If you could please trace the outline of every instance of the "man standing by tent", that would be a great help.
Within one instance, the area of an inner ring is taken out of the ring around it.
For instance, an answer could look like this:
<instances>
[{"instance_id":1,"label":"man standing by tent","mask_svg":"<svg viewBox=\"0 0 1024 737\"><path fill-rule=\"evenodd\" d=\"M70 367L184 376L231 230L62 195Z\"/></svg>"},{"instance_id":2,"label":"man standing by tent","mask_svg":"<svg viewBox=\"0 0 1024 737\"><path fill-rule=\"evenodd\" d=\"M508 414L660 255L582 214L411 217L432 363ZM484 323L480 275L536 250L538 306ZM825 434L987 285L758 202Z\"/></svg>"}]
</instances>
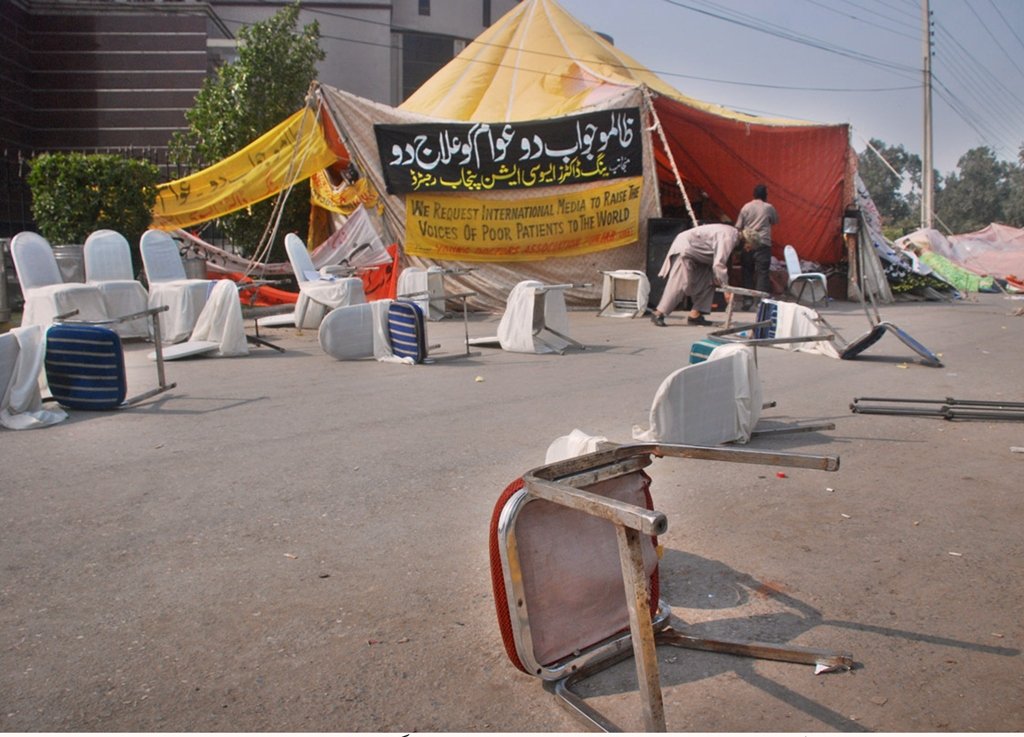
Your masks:
<instances>
[{"instance_id":1,"label":"man standing by tent","mask_svg":"<svg viewBox=\"0 0 1024 737\"><path fill-rule=\"evenodd\" d=\"M755 238L756 234L750 229L742 232L730 224L711 224L694 227L675 236L658 275L667 279L662 297L652 315L652 322L658 327L666 326L664 318L688 295L692 301L692 308L687 320L688 325L712 325L704 316L711 312L715 286L728 286L728 270L731 257L735 249ZM727 293L725 298L730 299L732 295Z\"/></svg>"},{"instance_id":2,"label":"man standing by tent","mask_svg":"<svg viewBox=\"0 0 1024 737\"><path fill-rule=\"evenodd\" d=\"M753 194L754 199L744 205L741 209L736 221L736 229L752 229L757 235L756 241L745 245L741 258L744 287L771 294L770 279L771 253L771 226L778 223L778 215L775 207L767 202L767 186L759 182L754 188ZM749 298L744 298L743 309L749 309L751 305Z\"/></svg>"}]
</instances>

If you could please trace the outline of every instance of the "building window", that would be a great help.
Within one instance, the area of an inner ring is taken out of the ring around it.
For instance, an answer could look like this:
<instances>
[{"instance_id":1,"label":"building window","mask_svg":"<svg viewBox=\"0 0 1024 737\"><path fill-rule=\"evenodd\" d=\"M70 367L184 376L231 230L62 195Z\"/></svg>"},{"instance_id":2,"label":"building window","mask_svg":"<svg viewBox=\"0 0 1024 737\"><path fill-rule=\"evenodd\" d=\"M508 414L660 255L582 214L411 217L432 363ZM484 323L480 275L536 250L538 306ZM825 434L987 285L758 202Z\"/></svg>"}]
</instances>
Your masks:
<instances>
[{"instance_id":1,"label":"building window","mask_svg":"<svg viewBox=\"0 0 1024 737\"><path fill-rule=\"evenodd\" d=\"M402 80L401 99L405 100L425 82L453 58L454 54L453 38L423 34L405 33L402 43Z\"/></svg>"},{"instance_id":2,"label":"building window","mask_svg":"<svg viewBox=\"0 0 1024 737\"><path fill-rule=\"evenodd\" d=\"M482 23L483 27L486 28L490 26L492 21L492 15L491 0L483 0L482 5L483 12Z\"/></svg>"},{"instance_id":3,"label":"building window","mask_svg":"<svg viewBox=\"0 0 1024 737\"><path fill-rule=\"evenodd\" d=\"M430 0L419 0L418 7L419 5L419 15L424 16L430 16L431 14Z\"/></svg>"}]
</instances>

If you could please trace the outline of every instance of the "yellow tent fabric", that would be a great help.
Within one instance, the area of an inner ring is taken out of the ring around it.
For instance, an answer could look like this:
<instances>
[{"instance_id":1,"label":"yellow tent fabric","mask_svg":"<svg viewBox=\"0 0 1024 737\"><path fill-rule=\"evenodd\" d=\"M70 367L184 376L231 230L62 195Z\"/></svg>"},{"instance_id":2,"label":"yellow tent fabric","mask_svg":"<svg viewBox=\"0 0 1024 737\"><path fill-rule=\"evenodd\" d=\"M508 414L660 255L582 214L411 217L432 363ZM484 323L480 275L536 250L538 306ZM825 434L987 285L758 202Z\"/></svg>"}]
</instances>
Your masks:
<instances>
[{"instance_id":1,"label":"yellow tent fabric","mask_svg":"<svg viewBox=\"0 0 1024 737\"><path fill-rule=\"evenodd\" d=\"M335 162L337 157L330 147L317 109L307 107L299 111L243 149L216 164L188 177L160 185L153 211L152 227L165 230L183 228L210 220L244 208L269 197Z\"/></svg>"},{"instance_id":2,"label":"yellow tent fabric","mask_svg":"<svg viewBox=\"0 0 1024 737\"><path fill-rule=\"evenodd\" d=\"M554 0L523 0L428 81L399 107L402 111L436 118L485 123L553 118L588 109L631 89L643 91L650 111L663 217L716 220L719 216L735 218L757 182L767 185L781 218L772 248L779 257L784 243L798 244L803 257L831 265L846 254L837 224L853 193L848 126L748 115L686 96L569 14ZM679 201L666 208L663 193L679 193ZM687 197L699 200L693 207Z\"/></svg>"},{"instance_id":3,"label":"yellow tent fabric","mask_svg":"<svg viewBox=\"0 0 1024 737\"><path fill-rule=\"evenodd\" d=\"M531 120L563 115L592 104L627 87L643 85L654 92L712 114L762 125L803 125L799 121L748 116L726 108L687 97L573 17L554 0L525 0L489 28L405 101L399 109L445 119L482 122Z\"/></svg>"}]
</instances>

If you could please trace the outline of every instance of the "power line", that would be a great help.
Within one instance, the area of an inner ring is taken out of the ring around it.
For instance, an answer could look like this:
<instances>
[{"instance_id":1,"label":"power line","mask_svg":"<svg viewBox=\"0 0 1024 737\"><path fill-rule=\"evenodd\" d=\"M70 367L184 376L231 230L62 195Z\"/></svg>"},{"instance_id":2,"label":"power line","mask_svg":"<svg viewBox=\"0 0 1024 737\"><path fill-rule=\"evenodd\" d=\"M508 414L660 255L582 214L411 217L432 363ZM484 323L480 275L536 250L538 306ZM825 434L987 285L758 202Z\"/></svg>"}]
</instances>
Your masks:
<instances>
[{"instance_id":1,"label":"power line","mask_svg":"<svg viewBox=\"0 0 1024 737\"><path fill-rule=\"evenodd\" d=\"M920 7L912 0L901 0L906 4L911 6L905 9L893 5L891 0L874 0L875 3L880 5L886 10L891 10L901 13L910 19L907 23L908 27L914 28L918 28L920 23ZM877 14L882 15L879 11L865 8L868 12L872 12Z\"/></svg>"},{"instance_id":2,"label":"power line","mask_svg":"<svg viewBox=\"0 0 1024 737\"><path fill-rule=\"evenodd\" d=\"M977 127L993 130L991 126L978 120L974 108L983 111L986 118L996 121L997 126L1002 127L1004 142L1016 138L1018 128L1012 124L1013 120L1024 120L1024 103L1006 85L981 63L943 26L938 25L942 39L948 39L952 45L943 46L937 58L970 96L978 102L973 108L960 103L964 107L960 117L972 117ZM949 95L955 95L947 85L946 90Z\"/></svg>"},{"instance_id":3,"label":"power line","mask_svg":"<svg viewBox=\"0 0 1024 737\"><path fill-rule=\"evenodd\" d=\"M966 3L968 8L995 43L998 47L1010 61L1023 77L1024 73L1013 58L1005 49L979 15L971 3Z\"/></svg>"},{"instance_id":4,"label":"power line","mask_svg":"<svg viewBox=\"0 0 1024 737\"><path fill-rule=\"evenodd\" d=\"M805 2L841 16L873 27L889 33L913 40L918 37L889 27L860 17L829 6L818 0L805 0ZM863 6L858 5L851 1L844 3L866 10L868 9ZM892 22L910 28L909 24L904 24L891 18L886 18Z\"/></svg>"},{"instance_id":5,"label":"power line","mask_svg":"<svg viewBox=\"0 0 1024 737\"><path fill-rule=\"evenodd\" d=\"M994 0L989 0L989 3L999 16L1004 25L1022 46L1024 48L1024 41L1017 33L1013 26L1005 17L994 2Z\"/></svg>"},{"instance_id":6,"label":"power line","mask_svg":"<svg viewBox=\"0 0 1024 737\"><path fill-rule=\"evenodd\" d=\"M649 72L661 77L672 77L719 84L764 89L772 89L794 91L825 92L873 93L915 89L917 86L865 87L815 87L747 82L706 77L652 69L648 67L621 65L623 69L633 72ZM349 43L396 50L400 47L393 44L368 41L362 39L325 34L321 34L322 38ZM362 19L316 8L305 8L308 13L327 15L390 27L387 23ZM533 55L552 58L561 61L575 61L575 58L553 52L531 51ZM506 45L482 42L478 40L474 42L487 47L509 50L513 47ZM472 59L473 63L482 63L499 68L515 68L509 65ZM245 25L244 21L222 18L225 23ZM543 73L549 70L528 70L537 73ZM582 59L585 61L599 63L596 59Z\"/></svg>"},{"instance_id":7,"label":"power line","mask_svg":"<svg viewBox=\"0 0 1024 737\"><path fill-rule=\"evenodd\" d=\"M763 19L727 9L705 0L692 0L696 2L702 2L715 10L704 9L676 0L663 0L663 2L703 15L795 43L888 69L906 72L917 72L915 68L873 57L851 49L847 49L810 36L796 33L782 26L768 22Z\"/></svg>"}]
</instances>

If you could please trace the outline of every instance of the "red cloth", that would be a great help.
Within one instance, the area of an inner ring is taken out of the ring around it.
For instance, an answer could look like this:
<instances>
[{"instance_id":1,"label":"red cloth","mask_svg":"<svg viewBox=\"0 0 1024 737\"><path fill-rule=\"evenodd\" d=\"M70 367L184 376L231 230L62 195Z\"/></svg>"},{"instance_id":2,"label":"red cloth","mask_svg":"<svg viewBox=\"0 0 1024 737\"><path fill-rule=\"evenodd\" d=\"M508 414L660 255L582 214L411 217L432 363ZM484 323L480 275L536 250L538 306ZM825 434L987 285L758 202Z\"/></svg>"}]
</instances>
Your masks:
<instances>
[{"instance_id":1,"label":"red cloth","mask_svg":"<svg viewBox=\"0 0 1024 737\"><path fill-rule=\"evenodd\" d=\"M397 295L397 283L399 271L398 262L398 244L392 244L386 248L392 259L390 263L369 271L363 272L361 276L367 301L375 301L383 299L395 299Z\"/></svg>"},{"instance_id":2,"label":"red cloth","mask_svg":"<svg viewBox=\"0 0 1024 737\"><path fill-rule=\"evenodd\" d=\"M256 294L255 300L252 299L253 288L247 289L243 288L239 289L239 297L242 304L246 306L271 306L296 303L299 294L264 285L255 288ZM207 270L207 279L230 279L239 284L244 284L254 280L245 276L238 272L219 272Z\"/></svg>"},{"instance_id":3,"label":"red cloth","mask_svg":"<svg viewBox=\"0 0 1024 737\"><path fill-rule=\"evenodd\" d=\"M779 223L772 228L773 255L781 259L784 245L793 244L804 259L824 264L834 264L845 258L841 227L844 209L853 192L848 125L777 125L753 124L715 115L666 97L656 97L655 106L675 162L684 181L701 190L734 221L744 203L751 199L753 188L758 182L767 185L769 200L779 213ZM655 149L660 179L676 181L664 151L656 142Z\"/></svg>"}]
</instances>

